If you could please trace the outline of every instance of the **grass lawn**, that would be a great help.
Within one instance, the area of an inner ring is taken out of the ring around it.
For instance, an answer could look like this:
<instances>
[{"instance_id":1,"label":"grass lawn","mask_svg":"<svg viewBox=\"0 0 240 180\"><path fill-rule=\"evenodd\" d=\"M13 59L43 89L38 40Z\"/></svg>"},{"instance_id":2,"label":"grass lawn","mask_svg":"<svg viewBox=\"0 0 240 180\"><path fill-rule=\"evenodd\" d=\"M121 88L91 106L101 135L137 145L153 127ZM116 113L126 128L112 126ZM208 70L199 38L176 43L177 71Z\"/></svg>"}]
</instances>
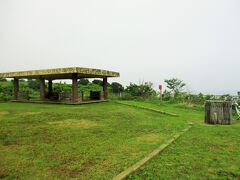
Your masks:
<instances>
[{"instance_id":1,"label":"grass lawn","mask_svg":"<svg viewBox=\"0 0 240 180\"><path fill-rule=\"evenodd\" d=\"M158 156L146 164L138 171L130 175L129 179L240 179L240 121L234 120L232 126L211 125L207 125L195 118L191 120L194 122L193 128L165 150ZM191 110L181 105L172 105L160 104L157 102L133 102L135 101L128 102L126 101L125 103L147 107L154 109L158 109L176 113L189 119L194 111L201 108L195 108Z\"/></svg>"},{"instance_id":2,"label":"grass lawn","mask_svg":"<svg viewBox=\"0 0 240 180\"><path fill-rule=\"evenodd\" d=\"M169 138L187 126L187 121L183 118L176 118L161 114L117 104L112 102L79 106L59 105L35 104L13 103L0 103L0 177L9 179L16 178L30 179L35 178L46 178L50 179L59 178L68 179L72 178L89 179L110 179L142 158Z\"/></svg>"},{"instance_id":3,"label":"grass lawn","mask_svg":"<svg viewBox=\"0 0 240 180\"><path fill-rule=\"evenodd\" d=\"M194 127L158 156L144 166L138 171L130 176L130 179L159 179L160 177L164 179L183 178L199 178L240 177L240 122L235 121L233 126L210 126L202 124L203 118L203 108L188 108L182 105L160 104L157 102L143 102L123 101L126 103L152 108L172 113L178 114L178 117L170 116L151 111L140 109L119 104L112 102L79 106L61 105L32 104L16 103L0 103L0 178L13 179L13 178L28 179L72 179L76 178L81 179L110 179L118 174L144 157L171 137L186 127L188 122L194 122Z\"/></svg>"}]
</instances>

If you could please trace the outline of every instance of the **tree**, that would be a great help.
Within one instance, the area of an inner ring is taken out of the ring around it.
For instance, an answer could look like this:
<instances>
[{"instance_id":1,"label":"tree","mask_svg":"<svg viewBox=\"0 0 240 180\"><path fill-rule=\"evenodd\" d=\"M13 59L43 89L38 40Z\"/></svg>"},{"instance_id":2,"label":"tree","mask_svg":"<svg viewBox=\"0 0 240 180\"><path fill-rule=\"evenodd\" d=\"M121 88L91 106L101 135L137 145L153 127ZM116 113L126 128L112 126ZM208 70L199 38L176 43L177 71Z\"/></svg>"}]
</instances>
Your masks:
<instances>
[{"instance_id":1,"label":"tree","mask_svg":"<svg viewBox=\"0 0 240 180\"><path fill-rule=\"evenodd\" d=\"M2 78L0 78L0 82L6 82L7 80L8 79Z\"/></svg>"},{"instance_id":2,"label":"tree","mask_svg":"<svg viewBox=\"0 0 240 180\"><path fill-rule=\"evenodd\" d=\"M172 92L174 96L175 97L181 93L184 89L184 87L187 85L181 80L176 78L172 78L172 79L165 80L165 83L167 83L167 88L170 89L171 93Z\"/></svg>"},{"instance_id":3,"label":"tree","mask_svg":"<svg viewBox=\"0 0 240 180\"><path fill-rule=\"evenodd\" d=\"M126 87L126 92L132 95L132 96L136 96L134 97L138 96L142 97L147 98L153 95L154 94L156 94L152 87L152 83L150 82L146 82L144 83L143 83L139 85L131 83L130 84L130 85Z\"/></svg>"},{"instance_id":4,"label":"tree","mask_svg":"<svg viewBox=\"0 0 240 180\"><path fill-rule=\"evenodd\" d=\"M124 91L124 87L119 83L118 82L114 82L111 84L112 92L115 93L119 93Z\"/></svg>"},{"instance_id":5,"label":"tree","mask_svg":"<svg viewBox=\"0 0 240 180\"><path fill-rule=\"evenodd\" d=\"M92 81L93 84L97 84L98 85L103 86L103 81L101 80L96 79ZM107 81L107 86L111 86L110 85Z\"/></svg>"},{"instance_id":6,"label":"tree","mask_svg":"<svg viewBox=\"0 0 240 180\"><path fill-rule=\"evenodd\" d=\"M98 80L96 79L92 81L93 84L97 84L101 86L103 85L103 81L102 80Z\"/></svg>"},{"instance_id":7,"label":"tree","mask_svg":"<svg viewBox=\"0 0 240 180\"><path fill-rule=\"evenodd\" d=\"M40 88L40 81L38 80L28 79L28 87L34 90L37 90L37 92Z\"/></svg>"},{"instance_id":8,"label":"tree","mask_svg":"<svg viewBox=\"0 0 240 180\"><path fill-rule=\"evenodd\" d=\"M81 78L78 82L78 84L83 85L88 85L89 84L89 80L84 78Z\"/></svg>"},{"instance_id":9,"label":"tree","mask_svg":"<svg viewBox=\"0 0 240 180\"><path fill-rule=\"evenodd\" d=\"M171 92L170 92L166 90L165 90L162 95L162 99L166 101L172 100L171 99L172 97Z\"/></svg>"},{"instance_id":10,"label":"tree","mask_svg":"<svg viewBox=\"0 0 240 180\"><path fill-rule=\"evenodd\" d=\"M225 94L223 95L222 95L218 98L221 100L227 101L231 101L232 100L232 96L229 94Z\"/></svg>"}]
</instances>

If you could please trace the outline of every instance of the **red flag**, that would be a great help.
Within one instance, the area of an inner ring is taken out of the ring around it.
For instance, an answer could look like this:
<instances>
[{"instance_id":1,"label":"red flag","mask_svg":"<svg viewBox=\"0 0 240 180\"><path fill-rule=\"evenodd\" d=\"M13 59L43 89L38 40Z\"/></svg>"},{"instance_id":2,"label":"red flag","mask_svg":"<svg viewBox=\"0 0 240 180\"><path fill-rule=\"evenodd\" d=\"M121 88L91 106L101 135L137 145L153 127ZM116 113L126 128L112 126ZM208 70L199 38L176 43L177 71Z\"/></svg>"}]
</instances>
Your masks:
<instances>
[{"instance_id":1,"label":"red flag","mask_svg":"<svg viewBox=\"0 0 240 180\"><path fill-rule=\"evenodd\" d=\"M162 85L159 85L159 89L161 92L162 88Z\"/></svg>"}]
</instances>

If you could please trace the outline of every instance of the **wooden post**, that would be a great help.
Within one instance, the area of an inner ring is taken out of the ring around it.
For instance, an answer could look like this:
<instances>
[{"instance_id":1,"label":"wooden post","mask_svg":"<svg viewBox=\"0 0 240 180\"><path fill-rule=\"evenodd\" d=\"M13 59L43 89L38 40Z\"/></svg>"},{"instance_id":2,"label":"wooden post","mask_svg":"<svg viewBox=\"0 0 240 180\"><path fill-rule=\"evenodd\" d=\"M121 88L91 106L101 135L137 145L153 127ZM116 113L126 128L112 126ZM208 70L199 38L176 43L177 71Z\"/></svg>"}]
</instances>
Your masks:
<instances>
[{"instance_id":1,"label":"wooden post","mask_svg":"<svg viewBox=\"0 0 240 180\"><path fill-rule=\"evenodd\" d=\"M72 76L72 102L77 102L78 100L78 84L77 83L78 77L77 73L73 73Z\"/></svg>"},{"instance_id":2,"label":"wooden post","mask_svg":"<svg viewBox=\"0 0 240 180\"><path fill-rule=\"evenodd\" d=\"M227 125L231 124L232 118L232 103L228 101L206 101L205 106L205 123L210 124L218 124Z\"/></svg>"},{"instance_id":3,"label":"wooden post","mask_svg":"<svg viewBox=\"0 0 240 180\"><path fill-rule=\"evenodd\" d=\"M45 100L45 79L41 77L40 78L40 100L43 101Z\"/></svg>"},{"instance_id":4,"label":"wooden post","mask_svg":"<svg viewBox=\"0 0 240 180\"><path fill-rule=\"evenodd\" d=\"M19 88L19 79L15 78L14 78L13 82L14 88L14 100L18 100Z\"/></svg>"},{"instance_id":5,"label":"wooden post","mask_svg":"<svg viewBox=\"0 0 240 180\"><path fill-rule=\"evenodd\" d=\"M104 77L103 80L103 98L106 100L108 96L107 85L107 77Z\"/></svg>"}]
</instances>

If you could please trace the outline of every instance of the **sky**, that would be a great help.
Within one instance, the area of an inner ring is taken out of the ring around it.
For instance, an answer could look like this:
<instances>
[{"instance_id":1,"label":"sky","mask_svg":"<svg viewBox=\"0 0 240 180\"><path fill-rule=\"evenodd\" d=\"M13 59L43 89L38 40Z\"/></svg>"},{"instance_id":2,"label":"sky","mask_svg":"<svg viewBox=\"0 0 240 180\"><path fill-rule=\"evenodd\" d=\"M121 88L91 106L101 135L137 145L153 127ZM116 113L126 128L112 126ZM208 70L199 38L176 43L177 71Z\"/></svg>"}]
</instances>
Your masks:
<instances>
[{"instance_id":1,"label":"sky","mask_svg":"<svg viewBox=\"0 0 240 180\"><path fill-rule=\"evenodd\" d=\"M0 72L77 66L81 67L98 68L120 72L121 77L109 81L117 81L125 85L147 81L152 81L155 89L160 84L164 84L164 79L177 78L182 79L187 85L186 90L193 93L199 92L217 94L236 94L240 89L240 0L234 0L107 0L20 0L0 0Z\"/></svg>"}]
</instances>

